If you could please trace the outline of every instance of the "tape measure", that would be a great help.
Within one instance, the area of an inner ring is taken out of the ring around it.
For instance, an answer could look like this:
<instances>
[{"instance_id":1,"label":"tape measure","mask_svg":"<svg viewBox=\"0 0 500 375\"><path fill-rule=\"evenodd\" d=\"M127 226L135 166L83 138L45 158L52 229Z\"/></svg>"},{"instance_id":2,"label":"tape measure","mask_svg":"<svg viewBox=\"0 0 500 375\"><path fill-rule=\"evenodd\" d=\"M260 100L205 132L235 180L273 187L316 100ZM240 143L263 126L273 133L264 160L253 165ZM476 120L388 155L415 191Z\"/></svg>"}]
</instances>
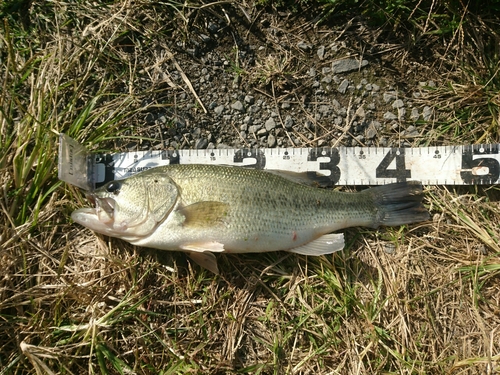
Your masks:
<instances>
[{"instance_id":1,"label":"tape measure","mask_svg":"<svg viewBox=\"0 0 500 375\"><path fill-rule=\"evenodd\" d=\"M426 185L466 185L499 184L500 166L499 144L399 148L379 147L347 147L303 148L221 149L140 151L111 154L91 154L82 145L61 133L59 153L59 179L88 190L98 187L110 181L127 177L135 173L159 166L174 164L218 164L260 169L280 170L307 174L310 179L322 185L381 185L409 180L417 180Z\"/></svg>"}]
</instances>

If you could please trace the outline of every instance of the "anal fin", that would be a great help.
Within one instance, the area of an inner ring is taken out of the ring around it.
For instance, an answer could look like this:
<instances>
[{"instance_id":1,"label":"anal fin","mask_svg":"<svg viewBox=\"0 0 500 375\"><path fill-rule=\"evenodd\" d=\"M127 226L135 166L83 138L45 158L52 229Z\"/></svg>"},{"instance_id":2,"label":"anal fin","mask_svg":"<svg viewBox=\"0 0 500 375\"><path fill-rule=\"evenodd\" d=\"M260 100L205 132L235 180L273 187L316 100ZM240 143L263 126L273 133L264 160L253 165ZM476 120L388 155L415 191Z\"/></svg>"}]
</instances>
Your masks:
<instances>
[{"instance_id":1,"label":"anal fin","mask_svg":"<svg viewBox=\"0 0 500 375\"><path fill-rule=\"evenodd\" d=\"M287 251L291 252L304 255L313 256L317 256L329 254L339 251L343 249L345 244L344 241L344 236L343 232L338 234L330 234L324 235L304 245L289 250Z\"/></svg>"},{"instance_id":2,"label":"anal fin","mask_svg":"<svg viewBox=\"0 0 500 375\"><path fill-rule=\"evenodd\" d=\"M215 274L219 275L219 272L217 264L217 260L214 254L210 252L206 251L204 252L191 252L189 255L192 260L202 267L207 269Z\"/></svg>"}]
</instances>

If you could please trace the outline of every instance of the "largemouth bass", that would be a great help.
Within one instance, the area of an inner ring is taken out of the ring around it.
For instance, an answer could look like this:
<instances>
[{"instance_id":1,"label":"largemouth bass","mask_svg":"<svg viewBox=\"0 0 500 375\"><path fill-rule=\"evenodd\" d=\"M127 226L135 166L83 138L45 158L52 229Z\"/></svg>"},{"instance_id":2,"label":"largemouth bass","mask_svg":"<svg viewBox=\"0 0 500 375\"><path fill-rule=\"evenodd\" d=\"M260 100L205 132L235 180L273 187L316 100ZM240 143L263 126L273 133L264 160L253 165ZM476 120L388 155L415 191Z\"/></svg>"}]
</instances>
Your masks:
<instances>
[{"instance_id":1,"label":"largemouth bass","mask_svg":"<svg viewBox=\"0 0 500 375\"><path fill-rule=\"evenodd\" d=\"M359 226L376 228L382 225L394 226L428 220L428 213L422 204L422 187L419 183L407 182L391 184L368 189L355 193L341 192L304 185L295 181L295 177L259 170L236 167L208 165L169 165L150 169L122 180L115 180L89 194L88 198L95 207L78 209L71 214L74 221L101 234L121 238L135 245L159 249L189 252L196 262L218 274L216 259L213 253L222 252L233 253L266 252L282 250L307 255L323 255L342 250L344 246L343 233L331 233L348 227Z\"/></svg>"}]
</instances>

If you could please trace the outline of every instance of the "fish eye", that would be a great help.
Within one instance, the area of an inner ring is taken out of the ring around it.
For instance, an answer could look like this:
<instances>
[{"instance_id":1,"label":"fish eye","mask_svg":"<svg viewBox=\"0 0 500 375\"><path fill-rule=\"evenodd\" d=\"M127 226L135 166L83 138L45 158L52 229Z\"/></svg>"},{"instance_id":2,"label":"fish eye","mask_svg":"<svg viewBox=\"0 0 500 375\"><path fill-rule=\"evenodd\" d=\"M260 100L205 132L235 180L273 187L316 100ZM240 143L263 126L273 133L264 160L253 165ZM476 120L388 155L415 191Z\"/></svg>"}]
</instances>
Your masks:
<instances>
[{"instance_id":1,"label":"fish eye","mask_svg":"<svg viewBox=\"0 0 500 375\"><path fill-rule=\"evenodd\" d=\"M106 186L106 190L111 193L115 194L115 195L119 194L122 184L120 182L116 181L112 181Z\"/></svg>"}]
</instances>

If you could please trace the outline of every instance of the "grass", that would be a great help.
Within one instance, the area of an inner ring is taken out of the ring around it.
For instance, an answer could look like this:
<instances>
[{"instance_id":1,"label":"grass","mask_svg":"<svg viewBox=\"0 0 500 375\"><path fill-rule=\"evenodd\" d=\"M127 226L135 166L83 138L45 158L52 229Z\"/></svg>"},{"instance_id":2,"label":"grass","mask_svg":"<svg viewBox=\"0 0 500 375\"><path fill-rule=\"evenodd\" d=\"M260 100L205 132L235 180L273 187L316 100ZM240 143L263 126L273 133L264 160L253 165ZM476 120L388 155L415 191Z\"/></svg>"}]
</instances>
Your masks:
<instances>
[{"instance_id":1,"label":"grass","mask_svg":"<svg viewBox=\"0 0 500 375\"><path fill-rule=\"evenodd\" d=\"M167 59L158 52L172 36L188 41L191 30L217 13L231 18L231 4L200 5L131 3L40 2L8 1L1 4L0 63L0 338L0 374L163 374L196 373L219 374L355 374L494 374L499 372L500 307L499 296L500 265L498 187L426 187L426 202L433 216L430 223L375 231L356 228L347 231L348 244L345 251L328 257L312 258L282 253L219 256L220 277L191 264L183 254L138 249L121 240L99 237L69 222L71 210L86 204L79 190L57 181L57 134L63 131L94 150L121 150L156 145L144 120L149 113L174 105L166 100L171 88L160 69ZM498 142L499 105L498 22L490 17L499 7L498 2L490 1L481 9L470 7L467 12L455 2L432 2L440 12L429 12L431 2L385 1L373 20L378 30L401 36L402 49L410 54L423 45L434 47L437 57L424 60L429 66L447 74L447 85L423 89L418 101L432 106L441 116L420 125L426 127L428 144ZM264 84L278 84L294 68L285 64L294 58L287 54L258 59L255 68ZM336 1L335 6L350 6L354 13L367 13L374 2ZM327 21L329 8L309 1L298 4L304 9L318 6ZM420 30L411 44L406 41L410 30ZM192 91L182 79L177 82L187 94Z\"/></svg>"}]
</instances>

